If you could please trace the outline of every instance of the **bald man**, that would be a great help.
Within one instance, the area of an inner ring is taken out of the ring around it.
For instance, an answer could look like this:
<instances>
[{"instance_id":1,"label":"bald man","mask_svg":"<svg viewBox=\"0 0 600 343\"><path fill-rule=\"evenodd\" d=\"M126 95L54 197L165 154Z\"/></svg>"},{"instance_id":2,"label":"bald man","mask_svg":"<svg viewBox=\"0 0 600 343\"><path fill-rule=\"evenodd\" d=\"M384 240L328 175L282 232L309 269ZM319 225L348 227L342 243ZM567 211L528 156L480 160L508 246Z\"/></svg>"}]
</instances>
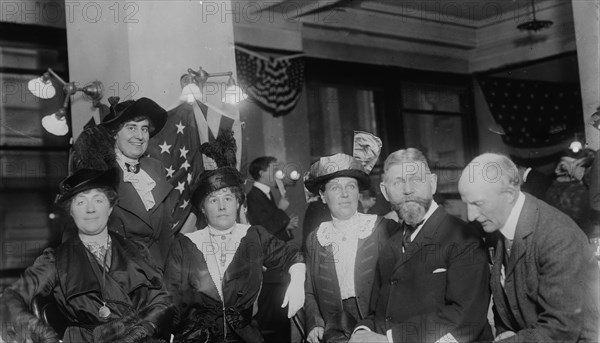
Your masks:
<instances>
[{"instance_id":1,"label":"bald man","mask_svg":"<svg viewBox=\"0 0 600 343\"><path fill-rule=\"evenodd\" d=\"M487 153L477 157L465 168L459 181L459 191L462 199L467 205L469 221L478 221L488 233L499 231L503 238L498 240L494 254L491 280L496 328L496 342L598 342L600 310L599 294L600 280L598 265L586 236L569 217L540 200L521 191L518 170L514 163L504 155Z\"/></svg>"}]
</instances>

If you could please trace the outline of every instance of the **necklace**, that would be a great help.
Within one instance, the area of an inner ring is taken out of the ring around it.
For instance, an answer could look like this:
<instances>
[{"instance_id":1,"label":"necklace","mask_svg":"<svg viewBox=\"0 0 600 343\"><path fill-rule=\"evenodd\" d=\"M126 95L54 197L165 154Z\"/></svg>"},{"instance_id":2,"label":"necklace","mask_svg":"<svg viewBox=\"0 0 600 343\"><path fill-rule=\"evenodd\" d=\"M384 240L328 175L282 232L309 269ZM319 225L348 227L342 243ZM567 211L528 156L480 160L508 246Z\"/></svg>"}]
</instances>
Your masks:
<instances>
[{"instance_id":1,"label":"necklace","mask_svg":"<svg viewBox=\"0 0 600 343\"><path fill-rule=\"evenodd\" d=\"M107 257L111 248L110 239L109 234L107 240L107 245L103 260L102 271L103 269L102 282L102 286L101 290L102 300L103 305L99 309L98 314L101 320L107 320L111 313L110 309L106 306L106 302L104 298L105 285L106 281Z\"/></svg>"},{"instance_id":2,"label":"necklace","mask_svg":"<svg viewBox=\"0 0 600 343\"><path fill-rule=\"evenodd\" d=\"M215 245L217 245L217 249L218 249L220 253L220 257L217 261L217 268L219 263L224 269L227 259L226 252L226 248L227 242L222 242L220 246L217 242L213 241L213 237L216 236L220 236L218 235L214 235L211 233L210 235L211 243ZM231 234L231 232L227 234L219 235L221 236L223 241L225 240L225 236ZM222 280L222 278L221 271L219 267L219 273ZM215 255L214 254L216 260L217 258L215 253Z\"/></svg>"}]
</instances>

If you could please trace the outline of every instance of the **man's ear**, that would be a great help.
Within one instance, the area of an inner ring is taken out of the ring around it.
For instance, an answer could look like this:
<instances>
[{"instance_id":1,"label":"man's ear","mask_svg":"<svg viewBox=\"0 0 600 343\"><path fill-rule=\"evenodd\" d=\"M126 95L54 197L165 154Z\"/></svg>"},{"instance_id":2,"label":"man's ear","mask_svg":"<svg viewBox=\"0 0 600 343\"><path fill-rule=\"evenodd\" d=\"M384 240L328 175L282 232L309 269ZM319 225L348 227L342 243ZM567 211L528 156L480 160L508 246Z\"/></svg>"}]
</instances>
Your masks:
<instances>
[{"instance_id":1,"label":"man's ear","mask_svg":"<svg viewBox=\"0 0 600 343\"><path fill-rule=\"evenodd\" d=\"M431 173L430 176L430 180L429 180L432 191L431 193L432 195L436 193L437 187L438 182L437 175L433 173Z\"/></svg>"},{"instance_id":2,"label":"man's ear","mask_svg":"<svg viewBox=\"0 0 600 343\"><path fill-rule=\"evenodd\" d=\"M389 199L388 195L387 190L384 183L382 181L380 184L380 189L382 193L382 194L387 201L389 201Z\"/></svg>"}]
</instances>

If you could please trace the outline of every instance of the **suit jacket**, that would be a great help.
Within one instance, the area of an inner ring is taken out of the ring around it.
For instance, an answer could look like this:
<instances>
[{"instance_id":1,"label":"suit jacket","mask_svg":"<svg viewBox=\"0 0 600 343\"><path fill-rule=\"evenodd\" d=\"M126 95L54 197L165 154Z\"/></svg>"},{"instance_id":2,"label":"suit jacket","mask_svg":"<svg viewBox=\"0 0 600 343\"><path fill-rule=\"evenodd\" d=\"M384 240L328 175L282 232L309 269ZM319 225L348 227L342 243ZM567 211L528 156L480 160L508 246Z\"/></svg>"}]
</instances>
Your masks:
<instances>
[{"instance_id":1,"label":"suit jacket","mask_svg":"<svg viewBox=\"0 0 600 343\"><path fill-rule=\"evenodd\" d=\"M337 274L335 266L335 248L330 244L323 247L317 239L316 231L312 231L307 240L306 249L307 276L305 289L306 297L304 308L306 315L306 332L310 332L316 326L325 328L327 323L336 320L342 311L342 302ZM354 284L359 311L364 317L368 316L376 264L378 259L380 249L386 243L398 224L390 220L378 217L372 232L368 237L358 240L358 245L354 268L355 272Z\"/></svg>"},{"instance_id":2,"label":"suit jacket","mask_svg":"<svg viewBox=\"0 0 600 343\"><path fill-rule=\"evenodd\" d=\"M225 272L222 283L222 300L212 279L204 255L187 236L178 236L171 248L165 273L165 282L173 298L176 307L173 331L177 342L220 342L226 334L229 341L262 342L263 339L256 324L252 319L253 305L258 296L262 282L262 267L288 269L292 264L305 261L298 249L277 239L260 226L251 226L241 241L231 263ZM228 334L230 328L234 329L235 335ZM224 319L228 324L227 328L224 327Z\"/></svg>"},{"instance_id":3,"label":"suit jacket","mask_svg":"<svg viewBox=\"0 0 600 343\"><path fill-rule=\"evenodd\" d=\"M267 229L271 234L282 240L286 241L291 240L285 229L289 223L290 219L286 212L278 208L274 201L268 198L266 194L256 187L252 187L252 188L247 195L247 203L248 209L247 214L249 222L253 225L260 225Z\"/></svg>"},{"instance_id":4,"label":"suit jacket","mask_svg":"<svg viewBox=\"0 0 600 343\"><path fill-rule=\"evenodd\" d=\"M543 202L526 194L525 202L519 218L511 250L511 254L505 268L505 285L503 289L500 281L504 250L504 240L500 239L497 244L492 271L491 285L494 299L495 321L499 333L509 330L518 334L501 342L598 342L599 298L600 285L598 264L585 235L569 217Z\"/></svg>"},{"instance_id":5,"label":"suit jacket","mask_svg":"<svg viewBox=\"0 0 600 343\"><path fill-rule=\"evenodd\" d=\"M531 194L539 199L545 200L547 191L550 186L552 182L552 178L534 169L531 169L527 176L526 180L521 187L521 190L530 194Z\"/></svg>"},{"instance_id":6,"label":"suit jacket","mask_svg":"<svg viewBox=\"0 0 600 343\"><path fill-rule=\"evenodd\" d=\"M62 342L93 342L92 330L105 322L99 318L99 309L105 301L111 312L109 320L113 321L128 315L134 310L146 313L141 320L147 320L160 327L171 301L162 282L162 275L147 260L147 253L143 247L131 242L116 234L111 233L112 243L112 261L109 271L105 273L106 281L102 282L104 274L92 254L88 252L77 234L55 249L47 249L10 289L6 291L0 302L11 305L21 302L29 305L34 296L39 295L53 297L67 321L67 329ZM17 315L14 319L18 321L21 317Z\"/></svg>"},{"instance_id":7,"label":"suit jacket","mask_svg":"<svg viewBox=\"0 0 600 343\"><path fill-rule=\"evenodd\" d=\"M487 321L487 314L490 300L489 283L489 270L487 254L480 240L469 233L465 223L449 214L440 206L428 219L413 242L402 252L402 230L397 231L380 253L378 265L378 288L374 288L374 295L372 313L367 320L360 323L379 333L384 334L391 329L394 342L434 342L449 333L460 343L492 339L491 330Z\"/></svg>"},{"instance_id":8,"label":"suit jacket","mask_svg":"<svg viewBox=\"0 0 600 343\"><path fill-rule=\"evenodd\" d=\"M145 207L139 195L130 182L123 182L123 172L120 167L119 184L117 190L119 197L119 202L114 208L110 218L111 224L110 228L118 233L147 247L155 264L163 271L165 260L174 237L171 228L171 215L173 208L169 204L167 196L173 187L166 179L162 163L155 159L148 157L140 159L141 168L157 183L152 192L156 205L148 211Z\"/></svg>"}]
</instances>

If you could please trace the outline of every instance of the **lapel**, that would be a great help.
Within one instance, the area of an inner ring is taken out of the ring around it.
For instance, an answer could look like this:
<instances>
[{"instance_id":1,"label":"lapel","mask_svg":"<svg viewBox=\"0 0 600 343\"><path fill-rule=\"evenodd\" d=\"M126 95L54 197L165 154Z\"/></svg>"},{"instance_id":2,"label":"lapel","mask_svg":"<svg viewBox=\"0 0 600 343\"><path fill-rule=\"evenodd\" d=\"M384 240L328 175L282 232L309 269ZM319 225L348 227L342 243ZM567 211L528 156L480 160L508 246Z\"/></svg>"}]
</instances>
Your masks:
<instances>
[{"instance_id":1,"label":"lapel","mask_svg":"<svg viewBox=\"0 0 600 343\"><path fill-rule=\"evenodd\" d=\"M209 231L206 226L204 229L193 232L186 235L196 247L199 254L199 261L198 265L194 266L196 270L195 274L198 274L201 282L206 282L208 278L203 278L204 275L210 276L210 280L209 287L201 289L199 290L217 302L222 302L221 292L216 284L215 278L220 278L219 271L216 264L216 252L212 252L212 245L210 239ZM214 260L210 264L208 261L209 258ZM208 259L206 255L210 255Z\"/></svg>"},{"instance_id":2,"label":"lapel","mask_svg":"<svg viewBox=\"0 0 600 343\"><path fill-rule=\"evenodd\" d=\"M357 246L357 251L355 263L355 274L354 281L356 294L359 298L359 304L361 299L368 299L370 296L368 287L365 287L373 280L375 268L375 264L378 254L377 247L378 249L378 241L377 237L379 234L377 227L382 222L382 217L379 217L375 223L371 235L362 239L359 238Z\"/></svg>"},{"instance_id":3,"label":"lapel","mask_svg":"<svg viewBox=\"0 0 600 343\"><path fill-rule=\"evenodd\" d=\"M525 256L527 243L526 240L529 235L533 232L538 220L538 209L530 195L525 195L525 201L517 223L514 240L511 249L511 254L506 269L506 277L507 279L514 271L516 264ZM505 253L503 249L501 253Z\"/></svg>"},{"instance_id":4,"label":"lapel","mask_svg":"<svg viewBox=\"0 0 600 343\"><path fill-rule=\"evenodd\" d=\"M321 280L321 284L324 285L328 284L332 287L323 287L322 291L330 296L330 303L337 304L341 302L341 291L339 287L339 282L335 266L335 261L336 255L332 243L324 247L318 243L319 248L318 251L318 255L319 267L318 276Z\"/></svg>"},{"instance_id":5,"label":"lapel","mask_svg":"<svg viewBox=\"0 0 600 343\"><path fill-rule=\"evenodd\" d=\"M123 170L119 167L119 183L117 191L119 196L119 201L117 206L131 213L140 219L144 222L150 227L152 227L149 214L144 205L140 197L131 183L123 181Z\"/></svg>"},{"instance_id":6,"label":"lapel","mask_svg":"<svg viewBox=\"0 0 600 343\"><path fill-rule=\"evenodd\" d=\"M261 190L258 187L254 186L253 187L253 191L259 194L260 199L261 197L262 202L266 204L267 206L276 207L276 206L275 202L273 198L269 199L269 197ZM273 194L271 191L270 195L273 196Z\"/></svg>"},{"instance_id":7,"label":"lapel","mask_svg":"<svg viewBox=\"0 0 600 343\"><path fill-rule=\"evenodd\" d=\"M67 303L74 297L87 293L96 293L100 298L102 294L98 277L87 255L87 251L77 234L57 248L57 256L56 265L60 276L61 284ZM72 276L77 274L77 278Z\"/></svg>"},{"instance_id":8,"label":"lapel","mask_svg":"<svg viewBox=\"0 0 600 343\"><path fill-rule=\"evenodd\" d=\"M495 298L494 304L499 315L505 325L509 325L512 323L511 316L506 306L507 302L507 297L505 291L500 282L501 276L501 271L504 253L504 240L501 236L496 243L496 251L493 258L494 258L491 276L491 280L490 284L492 291L492 293ZM506 276L505 281L506 283Z\"/></svg>"},{"instance_id":9,"label":"lapel","mask_svg":"<svg viewBox=\"0 0 600 343\"><path fill-rule=\"evenodd\" d=\"M435 236L438 228L445 218L447 213L440 205L426 221L415 239L412 243L412 247L398 256L398 259L394 268L395 270L407 262L421 250L426 245L431 243ZM402 240L402 229L394 236L399 236L400 245Z\"/></svg>"},{"instance_id":10,"label":"lapel","mask_svg":"<svg viewBox=\"0 0 600 343\"><path fill-rule=\"evenodd\" d=\"M173 187L170 183L164 182L164 174L161 174L162 170L153 167L151 163L152 160L148 157L140 158L140 165L143 170L156 182L156 185L152 192L155 202L155 206L147 212L151 215L160 205L171 191ZM142 205L143 208L143 202Z\"/></svg>"}]
</instances>

